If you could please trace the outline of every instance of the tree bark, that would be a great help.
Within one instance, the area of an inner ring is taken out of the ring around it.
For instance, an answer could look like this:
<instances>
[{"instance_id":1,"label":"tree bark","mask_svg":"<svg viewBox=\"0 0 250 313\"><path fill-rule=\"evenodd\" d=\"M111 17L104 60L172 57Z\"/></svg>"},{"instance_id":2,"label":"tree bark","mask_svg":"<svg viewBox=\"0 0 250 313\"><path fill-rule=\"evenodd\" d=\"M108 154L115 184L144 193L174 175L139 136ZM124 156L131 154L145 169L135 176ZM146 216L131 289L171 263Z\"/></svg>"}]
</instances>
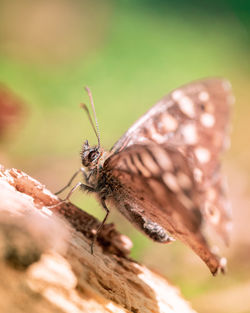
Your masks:
<instances>
[{"instance_id":1,"label":"tree bark","mask_svg":"<svg viewBox=\"0 0 250 313\"><path fill-rule=\"evenodd\" d=\"M178 289L168 282L165 278L132 260L128 257L132 242L125 236L116 231L113 224L106 224L101 232L95 245L94 254L90 254L90 242L100 222L91 216L70 203L63 203L40 183L21 171L14 169L5 169L0 166L0 271L1 275L0 288L0 312L5 313L31 312L35 313L74 312L117 312L153 312L157 313L164 312L194 313L190 306L181 296Z\"/></svg>"}]
</instances>

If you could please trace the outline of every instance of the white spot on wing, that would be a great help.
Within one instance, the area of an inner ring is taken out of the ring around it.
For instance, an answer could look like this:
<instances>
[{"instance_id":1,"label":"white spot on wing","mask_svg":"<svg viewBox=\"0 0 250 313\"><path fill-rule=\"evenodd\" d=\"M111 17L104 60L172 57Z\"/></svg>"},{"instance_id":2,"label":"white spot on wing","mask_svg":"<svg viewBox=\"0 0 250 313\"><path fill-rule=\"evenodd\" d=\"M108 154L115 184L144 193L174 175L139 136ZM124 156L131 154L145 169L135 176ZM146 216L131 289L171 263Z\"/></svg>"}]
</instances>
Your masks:
<instances>
[{"instance_id":1,"label":"white spot on wing","mask_svg":"<svg viewBox=\"0 0 250 313\"><path fill-rule=\"evenodd\" d=\"M186 96L184 96L178 100L179 107L182 112L186 115L191 118L193 118L195 117L195 113L194 104L190 98Z\"/></svg>"},{"instance_id":2,"label":"white spot on wing","mask_svg":"<svg viewBox=\"0 0 250 313\"><path fill-rule=\"evenodd\" d=\"M179 192L180 190L179 185L178 185L176 177L171 173L167 172L165 173L164 173L162 177L163 177L163 180L168 187L168 188L174 192Z\"/></svg>"},{"instance_id":3,"label":"white spot on wing","mask_svg":"<svg viewBox=\"0 0 250 313\"><path fill-rule=\"evenodd\" d=\"M186 144L193 144L197 143L198 139L196 128L194 124L188 124L183 126L181 131L184 138Z\"/></svg>"},{"instance_id":4,"label":"white spot on wing","mask_svg":"<svg viewBox=\"0 0 250 313\"><path fill-rule=\"evenodd\" d=\"M165 130L166 131L174 131L176 130L178 126L178 122L177 121L174 117L169 114L163 114L161 117L161 121L163 125L163 127Z\"/></svg>"},{"instance_id":5,"label":"white spot on wing","mask_svg":"<svg viewBox=\"0 0 250 313\"><path fill-rule=\"evenodd\" d=\"M172 98L176 101L177 101L181 98L182 98L184 94L183 93L182 91L177 89L178 90L173 91L172 96Z\"/></svg>"},{"instance_id":6,"label":"white spot on wing","mask_svg":"<svg viewBox=\"0 0 250 313\"><path fill-rule=\"evenodd\" d=\"M145 153L142 154L141 157L144 164L148 169L152 173L156 175L157 174L158 174L160 169L159 168L152 158L149 154L145 152Z\"/></svg>"},{"instance_id":7,"label":"white spot on wing","mask_svg":"<svg viewBox=\"0 0 250 313\"><path fill-rule=\"evenodd\" d=\"M137 138L136 141L139 142L147 142L148 140L148 138L141 136Z\"/></svg>"},{"instance_id":8,"label":"white spot on wing","mask_svg":"<svg viewBox=\"0 0 250 313\"><path fill-rule=\"evenodd\" d=\"M154 133L152 133L151 137L156 143L161 144L165 142L166 141L165 137L156 132Z\"/></svg>"},{"instance_id":9,"label":"white spot on wing","mask_svg":"<svg viewBox=\"0 0 250 313\"><path fill-rule=\"evenodd\" d=\"M208 127L208 128L213 127L215 123L215 119L213 115L208 113L204 113L203 115L202 113L200 120L203 126Z\"/></svg>"},{"instance_id":10,"label":"white spot on wing","mask_svg":"<svg viewBox=\"0 0 250 313\"><path fill-rule=\"evenodd\" d=\"M203 91L198 95L199 100L203 102L204 102L208 101L209 97L209 94L207 92Z\"/></svg>"},{"instance_id":11,"label":"white spot on wing","mask_svg":"<svg viewBox=\"0 0 250 313\"><path fill-rule=\"evenodd\" d=\"M193 172L194 178L196 181L196 182L200 182L198 183L202 182L203 175L202 171L198 168L194 168Z\"/></svg>"},{"instance_id":12,"label":"white spot on wing","mask_svg":"<svg viewBox=\"0 0 250 313\"><path fill-rule=\"evenodd\" d=\"M154 156L154 157L159 165L163 170L171 170L173 165L171 160L169 156L165 150L159 147L155 146L154 149L151 150Z\"/></svg>"},{"instance_id":13,"label":"white spot on wing","mask_svg":"<svg viewBox=\"0 0 250 313\"><path fill-rule=\"evenodd\" d=\"M150 127L147 127L149 137L155 141L156 143L161 144L165 142L165 137L160 134L159 133L155 128L154 124L151 124Z\"/></svg>"},{"instance_id":14,"label":"white spot on wing","mask_svg":"<svg viewBox=\"0 0 250 313\"><path fill-rule=\"evenodd\" d=\"M223 269L224 268L227 266L227 259L224 257L223 256L220 260L220 265Z\"/></svg>"},{"instance_id":15,"label":"white spot on wing","mask_svg":"<svg viewBox=\"0 0 250 313\"><path fill-rule=\"evenodd\" d=\"M206 163L210 161L211 155L208 149L201 147L199 147L195 149L195 154L197 158L200 163Z\"/></svg>"}]
</instances>

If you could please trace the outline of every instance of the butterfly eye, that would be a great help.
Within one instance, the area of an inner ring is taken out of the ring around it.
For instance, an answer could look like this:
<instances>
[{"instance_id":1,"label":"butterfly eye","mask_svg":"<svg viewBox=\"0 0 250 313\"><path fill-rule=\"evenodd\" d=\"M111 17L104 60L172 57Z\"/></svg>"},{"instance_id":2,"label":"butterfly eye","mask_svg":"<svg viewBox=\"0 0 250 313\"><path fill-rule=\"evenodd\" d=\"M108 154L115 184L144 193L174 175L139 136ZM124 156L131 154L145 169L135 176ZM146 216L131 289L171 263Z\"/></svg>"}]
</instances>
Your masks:
<instances>
[{"instance_id":1,"label":"butterfly eye","mask_svg":"<svg viewBox=\"0 0 250 313\"><path fill-rule=\"evenodd\" d=\"M99 153L98 151L91 151L88 156L88 160L91 162L95 160L97 157L98 159Z\"/></svg>"}]
</instances>

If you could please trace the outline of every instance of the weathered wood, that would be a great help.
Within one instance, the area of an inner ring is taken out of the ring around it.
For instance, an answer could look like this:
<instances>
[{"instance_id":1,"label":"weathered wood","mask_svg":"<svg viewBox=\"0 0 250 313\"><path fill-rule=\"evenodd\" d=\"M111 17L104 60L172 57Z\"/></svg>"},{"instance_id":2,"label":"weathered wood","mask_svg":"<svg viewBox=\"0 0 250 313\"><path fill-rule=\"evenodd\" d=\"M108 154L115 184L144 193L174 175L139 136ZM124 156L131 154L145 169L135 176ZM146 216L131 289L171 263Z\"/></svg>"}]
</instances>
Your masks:
<instances>
[{"instance_id":1,"label":"weathered wood","mask_svg":"<svg viewBox=\"0 0 250 313\"><path fill-rule=\"evenodd\" d=\"M170 312L189 313L194 312L189 305L181 296L178 289L169 283L166 279L143 266L128 258L131 243L129 239L117 232L112 224L106 224L95 246L94 256L90 252L90 244L93 234L99 223L95 218L71 204L62 204L53 208L47 207L59 203L59 199L46 189L43 185L26 174L15 169L6 170L1 166L0 171L0 270L1 274L0 289L0 312L47 312L90 312Z\"/></svg>"}]
</instances>

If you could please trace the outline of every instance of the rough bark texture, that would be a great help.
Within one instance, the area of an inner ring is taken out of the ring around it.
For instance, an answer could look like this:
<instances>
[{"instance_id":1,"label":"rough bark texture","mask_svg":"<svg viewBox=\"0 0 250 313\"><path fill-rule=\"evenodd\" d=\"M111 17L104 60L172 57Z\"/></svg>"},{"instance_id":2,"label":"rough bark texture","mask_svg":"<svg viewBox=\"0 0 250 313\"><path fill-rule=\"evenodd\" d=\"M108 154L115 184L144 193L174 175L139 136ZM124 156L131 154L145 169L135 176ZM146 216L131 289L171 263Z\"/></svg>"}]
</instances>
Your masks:
<instances>
[{"instance_id":1,"label":"rough bark texture","mask_svg":"<svg viewBox=\"0 0 250 313\"><path fill-rule=\"evenodd\" d=\"M71 204L61 204L48 209L48 206L59 204L59 199L50 192L40 183L19 170L0 167L0 271L1 275L0 288L0 312L4 313L29 312L54 312L90 312L170 312L189 313L194 312L189 305L181 296L177 288L171 285L166 279L128 258L131 243L128 238L118 233L112 224L106 224L95 246L94 256L90 254L90 241L99 222L93 217Z\"/></svg>"}]
</instances>

